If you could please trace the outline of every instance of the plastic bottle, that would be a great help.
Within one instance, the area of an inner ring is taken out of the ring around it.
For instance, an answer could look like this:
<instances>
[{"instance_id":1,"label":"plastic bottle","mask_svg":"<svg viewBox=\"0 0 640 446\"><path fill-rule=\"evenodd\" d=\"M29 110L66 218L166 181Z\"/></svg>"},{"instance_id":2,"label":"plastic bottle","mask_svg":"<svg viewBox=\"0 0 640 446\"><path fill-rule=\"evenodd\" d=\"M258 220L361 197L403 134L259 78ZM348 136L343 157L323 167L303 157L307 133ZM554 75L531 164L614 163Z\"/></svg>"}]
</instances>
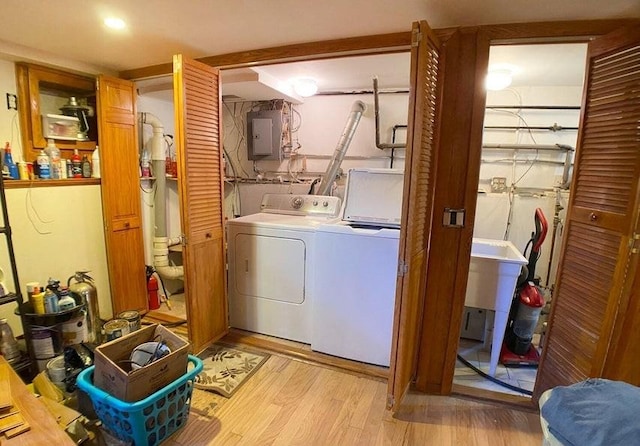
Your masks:
<instances>
[{"instance_id":1,"label":"plastic bottle","mask_svg":"<svg viewBox=\"0 0 640 446\"><path fill-rule=\"evenodd\" d=\"M38 174L40 179L51 179L50 170L50 165L49 158L45 152L41 150L38 156L36 161L38 166Z\"/></svg>"},{"instance_id":2,"label":"plastic bottle","mask_svg":"<svg viewBox=\"0 0 640 446\"><path fill-rule=\"evenodd\" d=\"M20 353L17 342L13 334L12 330L7 321L7 319L2 318L4 319L0 319L0 351L7 361L10 362L14 361L20 357Z\"/></svg>"},{"instance_id":3,"label":"plastic bottle","mask_svg":"<svg viewBox=\"0 0 640 446\"><path fill-rule=\"evenodd\" d=\"M70 295L68 289L65 288L61 291L60 298L58 302L58 308L60 312L66 311L72 309L76 306L76 302L74 298Z\"/></svg>"},{"instance_id":4,"label":"plastic bottle","mask_svg":"<svg viewBox=\"0 0 640 446\"><path fill-rule=\"evenodd\" d=\"M68 162L69 161L64 158L62 158L60 159L61 171L61 179L67 179L68 177L68 170L67 166Z\"/></svg>"},{"instance_id":5,"label":"plastic bottle","mask_svg":"<svg viewBox=\"0 0 640 446\"><path fill-rule=\"evenodd\" d=\"M82 177L85 178L90 178L91 176L91 164L86 154L84 156L83 154L82 165Z\"/></svg>"},{"instance_id":6,"label":"plastic bottle","mask_svg":"<svg viewBox=\"0 0 640 446\"><path fill-rule=\"evenodd\" d=\"M50 179L62 179L61 162L60 150L56 147L53 139L48 139L48 144L44 151L49 156L50 172Z\"/></svg>"},{"instance_id":7,"label":"plastic bottle","mask_svg":"<svg viewBox=\"0 0 640 446\"><path fill-rule=\"evenodd\" d=\"M71 159L72 165L73 178L82 178L82 165L80 156L78 152L78 149L74 149L74 152Z\"/></svg>"},{"instance_id":8,"label":"plastic bottle","mask_svg":"<svg viewBox=\"0 0 640 446\"><path fill-rule=\"evenodd\" d=\"M144 151L141 160L141 177L146 178L151 177L151 165L149 155L147 151Z\"/></svg>"},{"instance_id":9,"label":"plastic bottle","mask_svg":"<svg viewBox=\"0 0 640 446\"><path fill-rule=\"evenodd\" d=\"M100 178L100 165L99 148L100 147L96 146L96 149L93 151L91 163L92 163L92 177L95 178Z\"/></svg>"},{"instance_id":10,"label":"plastic bottle","mask_svg":"<svg viewBox=\"0 0 640 446\"><path fill-rule=\"evenodd\" d=\"M4 156L3 175L7 173L9 178L14 179L19 179L19 175L17 166L13 160L11 150L10 143L6 141Z\"/></svg>"}]
</instances>

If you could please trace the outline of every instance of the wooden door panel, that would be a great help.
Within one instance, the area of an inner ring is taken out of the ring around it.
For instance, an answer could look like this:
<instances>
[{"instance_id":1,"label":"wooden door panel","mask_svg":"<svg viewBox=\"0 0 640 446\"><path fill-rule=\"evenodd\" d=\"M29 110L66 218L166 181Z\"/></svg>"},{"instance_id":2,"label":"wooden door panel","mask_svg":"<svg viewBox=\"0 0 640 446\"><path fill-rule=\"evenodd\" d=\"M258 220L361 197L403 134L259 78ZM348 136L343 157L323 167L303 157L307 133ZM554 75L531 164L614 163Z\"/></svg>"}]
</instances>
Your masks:
<instances>
[{"instance_id":1,"label":"wooden door panel","mask_svg":"<svg viewBox=\"0 0 640 446\"><path fill-rule=\"evenodd\" d=\"M225 283L225 271L210 259L224 258L225 252L221 236L214 241L209 243L198 243L193 245L193 249L189 249L186 261L197 273L189 276L185 286L185 291L190 297L196 294L197 298L189 301L188 326L189 337L194 346L194 351L199 350L226 332L228 327L226 309L221 309L221 296L222 290L220 285Z\"/></svg>"},{"instance_id":2,"label":"wooden door panel","mask_svg":"<svg viewBox=\"0 0 640 446\"><path fill-rule=\"evenodd\" d=\"M437 153L436 131L437 127L440 53L438 40L425 22L415 22L413 26L414 41L411 54L411 83L404 185L399 256L401 272L397 282L390 372L388 386L388 408L396 411L412 380L416 369L417 354L424 296L424 280L425 262L431 228L435 172L433 167ZM406 264L406 271L401 271Z\"/></svg>"},{"instance_id":3,"label":"wooden door panel","mask_svg":"<svg viewBox=\"0 0 640 446\"><path fill-rule=\"evenodd\" d=\"M137 141L136 134L132 130L135 126L105 120L106 124L100 126L100 135L101 147L100 152L101 160L102 191L103 199L109 203L104 216L113 226L122 226L118 221L129 222L129 227L140 227L140 220L141 212L139 190L140 181L139 179Z\"/></svg>"},{"instance_id":4,"label":"wooden door panel","mask_svg":"<svg viewBox=\"0 0 640 446\"><path fill-rule=\"evenodd\" d=\"M140 259L140 247L143 246L143 235L141 230L132 229L112 232L109 237L108 251L109 269L113 310L114 315L126 310L148 311L146 286L146 273L144 259ZM139 259L135 262L131 259Z\"/></svg>"},{"instance_id":5,"label":"wooden door panel","mask_svg":"<svg viewBox=\"0 0 640 446\"><path fill-rule=\"evenodd\" d=\"M602 377L609 352L624 351L616 343L624 341L616 324L624 326L625 306L634 307L635 302L629 303L629 282L638 267L632 256L633 234L638 218L638 180L640 176L640 140L637 135L640 117L640 30L634 28L613 33L590 43L587 59L587 72L572 189L566 224L566 232L554 295L546 345L544 350L534 393L536 398L546 389L559 385L566 385L591 377Z\"/></svg>"},{"instance_id":6,"label":"wooden door panel","mask_svg":"<svg viewBox=\"0 0 640 446\"><path fill-rule=\"evenodd\" d=\"M100 75L98 82L97 108L99 123L99 138L101 165L101 185L107 254L113 309L114 314L130 309L146 311L148 308L140 202L137 136L134 86L132 82Z\"/></svg>"},{"instance_id":7,"label":"wooden door panel","mask_svg":"<svg viewBox=\"0 0 640 446\"><path fill-rule=\"evenodd\" d=\"M199 351L228 332L226 285L226 270L223 198L220 76L217 69L188 59L178 55L174 57L174 93L176 116L176 138L179 175L178 181L182 226L186 241L183 251L185 272L185 292L189 337L195 351Z\"/></svg>"}]
</instances>

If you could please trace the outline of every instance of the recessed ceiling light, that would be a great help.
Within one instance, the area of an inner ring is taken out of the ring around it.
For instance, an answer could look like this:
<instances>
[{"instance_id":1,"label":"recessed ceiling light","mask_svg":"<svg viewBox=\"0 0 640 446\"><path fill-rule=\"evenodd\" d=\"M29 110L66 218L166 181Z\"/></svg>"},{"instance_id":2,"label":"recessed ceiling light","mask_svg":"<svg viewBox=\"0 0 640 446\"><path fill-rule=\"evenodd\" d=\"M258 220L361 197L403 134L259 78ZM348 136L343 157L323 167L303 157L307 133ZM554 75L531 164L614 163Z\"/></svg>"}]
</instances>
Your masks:
<instances>
[{"instance_id":1,"label":"recessed ceiling light","mask_svg":"<svg viewBox=\"0 0 640 446\"><path fill-rule=\"evenodd\" d=\"M504 89L511 85L512 81L512 73L507 70L492 70L487 73L485 84L487 90L495 91Z\"/></svg>"},{"instance_id":2,"label":"recessed ceiling light","mask_svg":"<svg viewBox=\"0 0 640 446\"><path fill-rule=\"evenodd\" d=\"M294 87L294 91L300 96L305 97L309 97L314 95L318 92L318 87L317 83L314 79L308 78L300 78L295 80L293 85Z\"/></svg>"},{"instance_id":3,"label":"recessed ceiling light","mask_svg":"<svg viewBox=\"0 0 640 446\"><path fill-rule=\"evenodd\" d=\"M124 29L126 26L125 22L122 19L114 17L109 17L104 19L104 23L107 27L118 30Z\"/></svg>"}]
</instances>

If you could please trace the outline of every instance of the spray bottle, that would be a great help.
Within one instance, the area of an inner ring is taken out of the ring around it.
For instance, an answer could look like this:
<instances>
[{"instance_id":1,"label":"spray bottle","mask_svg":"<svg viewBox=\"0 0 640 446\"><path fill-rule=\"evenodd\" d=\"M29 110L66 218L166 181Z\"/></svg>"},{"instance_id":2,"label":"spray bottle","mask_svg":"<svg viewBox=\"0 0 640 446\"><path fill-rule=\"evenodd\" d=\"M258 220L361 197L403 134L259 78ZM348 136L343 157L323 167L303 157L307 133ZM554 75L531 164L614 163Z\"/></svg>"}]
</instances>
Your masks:
<instances>
[{"instance_id":1,"label":"spray bottle","mask_svg":"<svg viewBox=\"0 0 640 446\"><path fill-rule=\"evenodd\" d=\"M19 179L19 175L17 166L13 160L11 150L10 143L6 141L4 156L3 175L12 179Z\"/></svg>"}]
</instances>

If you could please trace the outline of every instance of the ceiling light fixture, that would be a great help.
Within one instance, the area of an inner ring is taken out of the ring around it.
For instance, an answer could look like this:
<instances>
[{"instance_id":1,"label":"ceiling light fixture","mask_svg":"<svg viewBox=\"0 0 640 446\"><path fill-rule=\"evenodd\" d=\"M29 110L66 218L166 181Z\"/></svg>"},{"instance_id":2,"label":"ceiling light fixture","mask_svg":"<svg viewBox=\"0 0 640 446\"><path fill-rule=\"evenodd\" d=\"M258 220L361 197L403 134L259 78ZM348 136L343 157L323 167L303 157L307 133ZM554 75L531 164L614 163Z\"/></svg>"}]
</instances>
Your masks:
<instances>
[{"instance_id":1,"label":"ceiling light fixture","mask_svg":"<svg viewBox=\"0 0 640 446\"><path fill-rule=\"evenodd\" d=\"M299 96L305 97L309 97L314 95L318 92L318 87L317 83L314 79L308 78L300 78L295 80L293 84L294 90Z\"/></svg>"},{"instance_id":2,"label":"ceiling light fixture","mask_svg":"<svg viewBox=\"0 0 640 446\"><path fill-rule=\"evenodd\" d=\"M486 77L485 84L487 90L494 91L502 90L506 88L511 85L512 81L512 71L504 69L496 69L492 70L490 69Z\"/></svg>"},{"instance_id":3,"label":"ceiling light fixture","mask_svg":"<svg viewBox=\"0 0 640 446\"><path fill-rule=\"evenodd\" d=\"M126 26L125 22L121 19L116 17L109 17L104 19L104 24L108 27L112 29L120 30L125 28Z\"/></svg>"}]
</instances>

